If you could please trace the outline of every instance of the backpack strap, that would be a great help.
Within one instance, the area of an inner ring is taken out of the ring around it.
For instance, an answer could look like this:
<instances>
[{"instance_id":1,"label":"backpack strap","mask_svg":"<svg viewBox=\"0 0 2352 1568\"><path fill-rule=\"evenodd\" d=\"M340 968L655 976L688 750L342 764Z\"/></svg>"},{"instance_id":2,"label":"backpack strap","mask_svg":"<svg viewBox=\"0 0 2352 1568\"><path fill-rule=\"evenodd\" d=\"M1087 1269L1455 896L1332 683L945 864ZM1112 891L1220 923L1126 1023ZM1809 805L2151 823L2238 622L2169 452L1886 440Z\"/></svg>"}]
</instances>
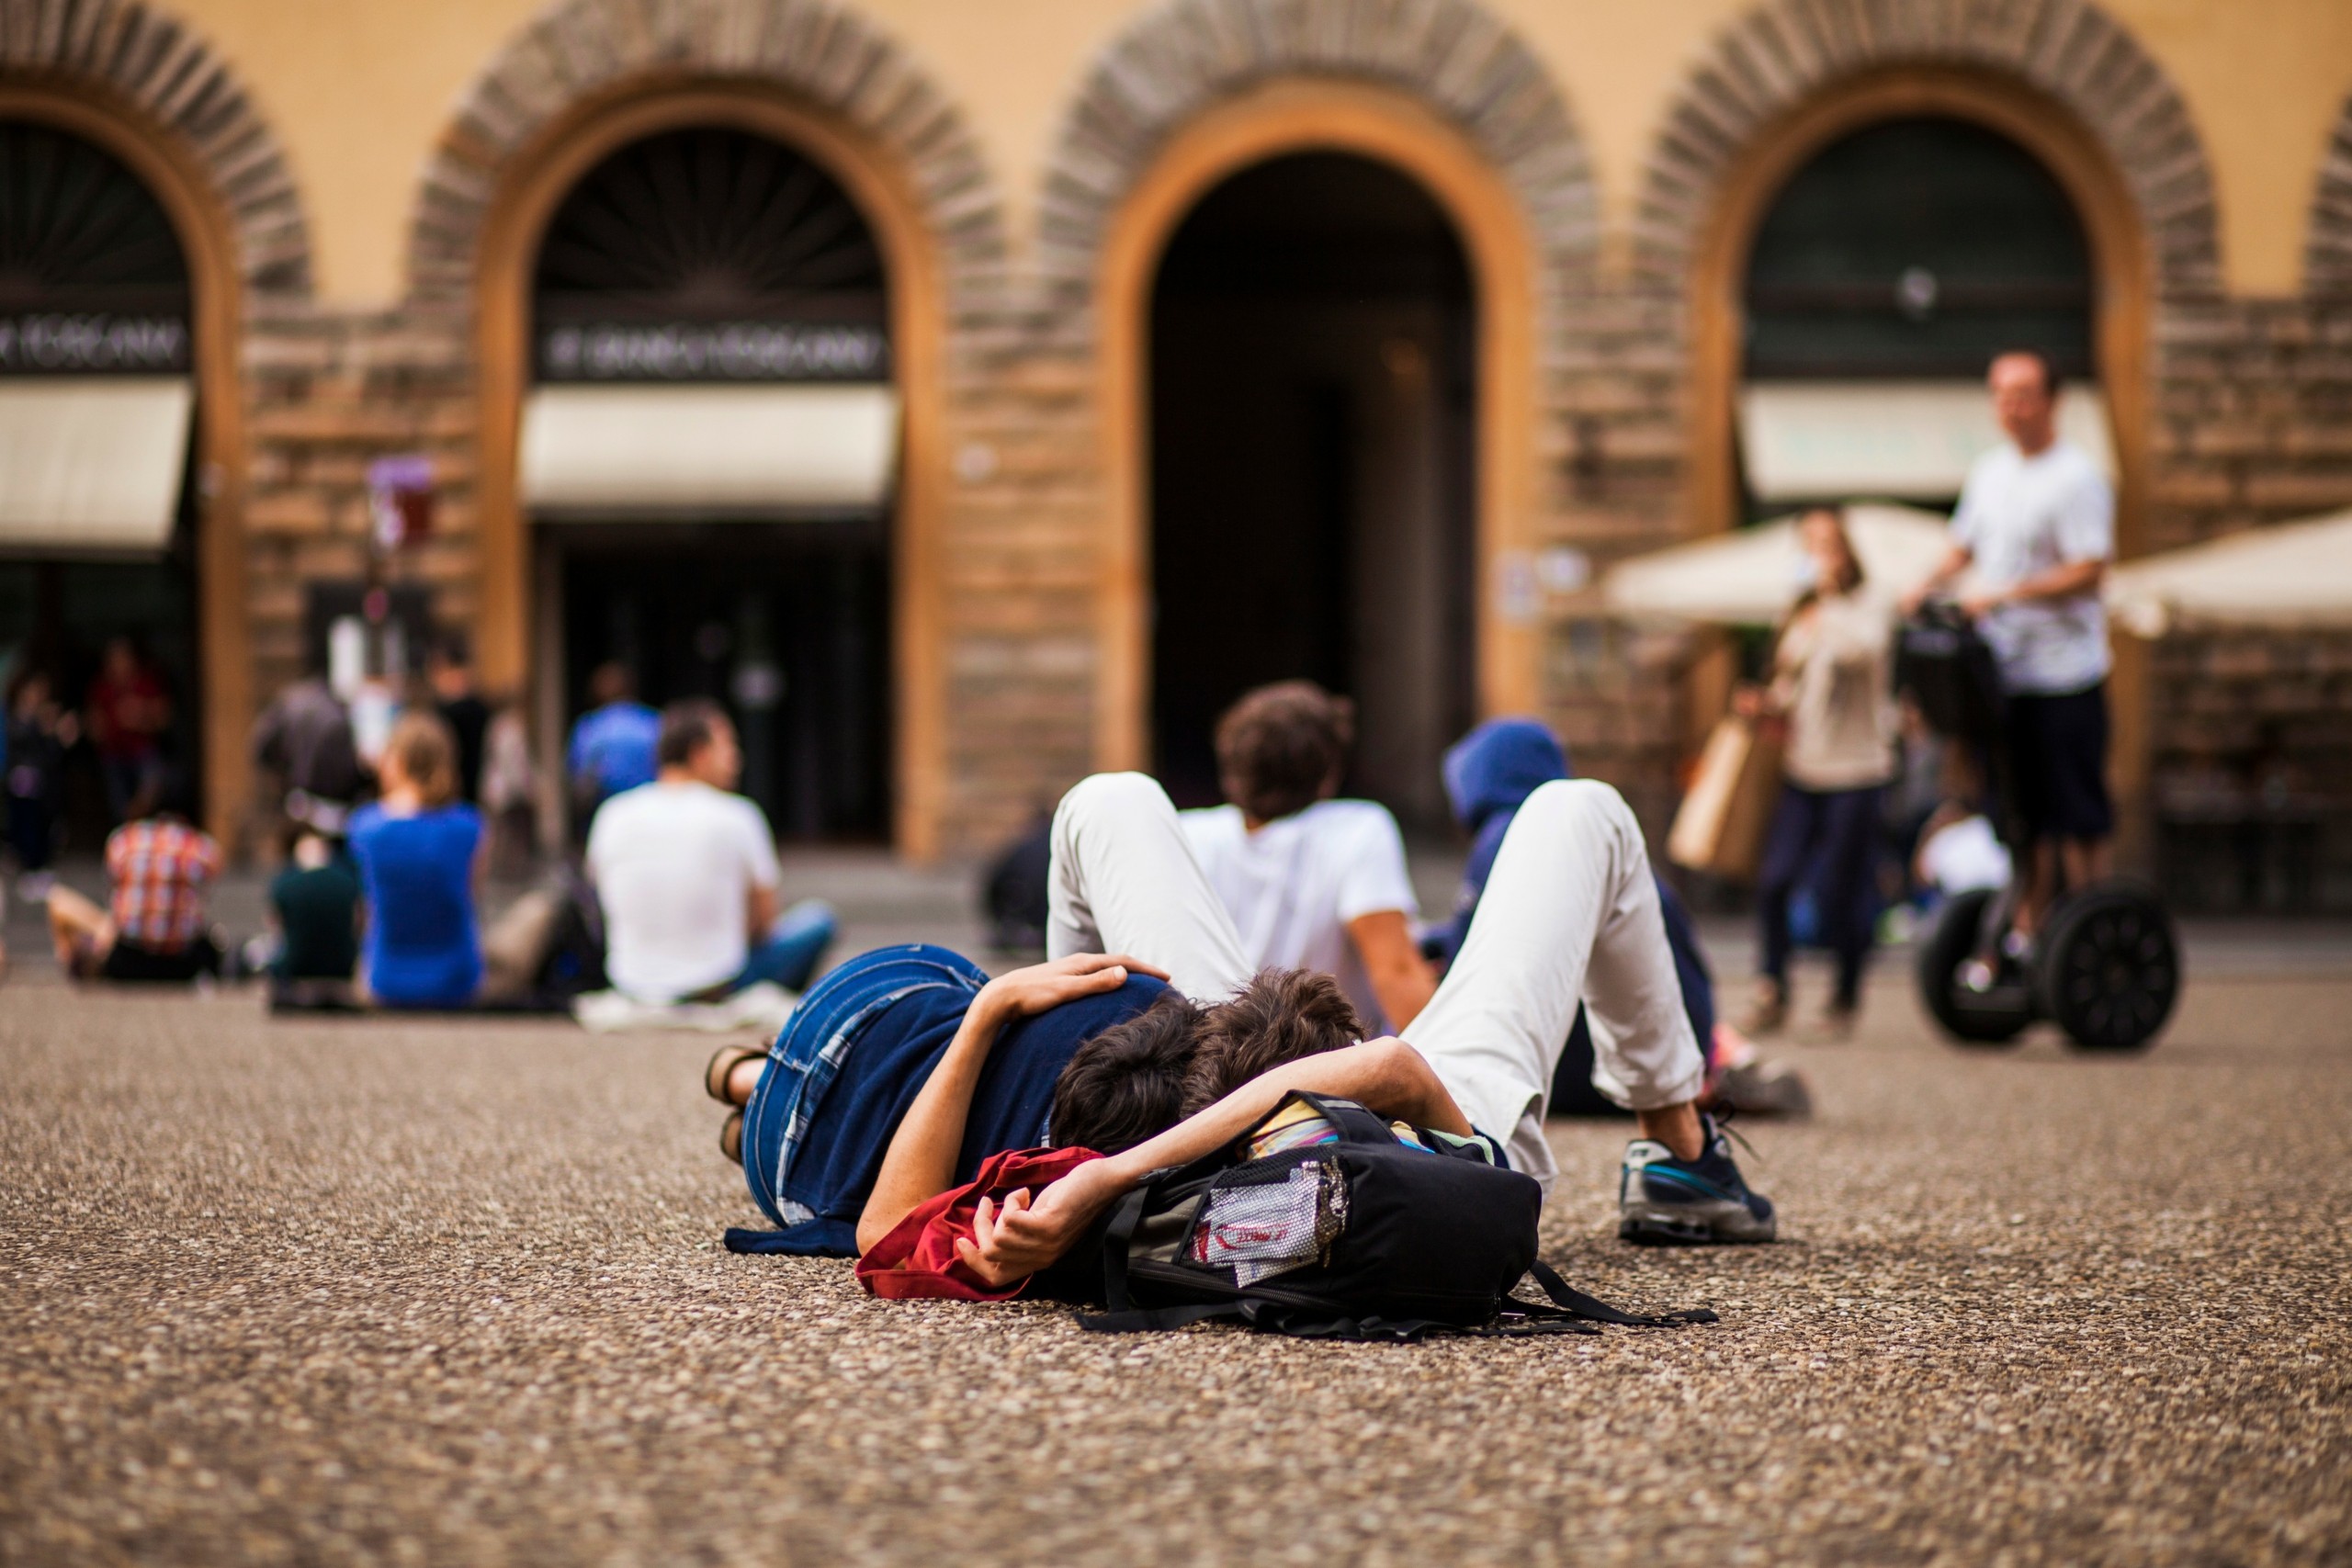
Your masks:
<instances>
[{"instance_id":1,"label":"backpack strap","mask_svg":"<svg viewBox=\"0 0 2352 1568\"><path fill-rule=\"evenodd\" d=\"M1148 1316L1153 1314L1135 1313L1128 1283L1129 1249L1151 1191L1151 1183L1143 1183L1125 1192L1114 1208L1101 1246L1103 1263L1103 1300L1113 1317L1126 1315Z\"/></svg>"},{"instance_id":2,"label":"backpack strap","mask_svg":"<svg viewBox=\"0 0 2352 1568\"><path fill-rule=\"evenodd\" d=\"M1658 1314L1631 1314L1570 1287L1556 1271L1539 1258L1532 1261L1529 1271L1562 1314L1585 1321L1628 1326L1673 1327L1720 1321L1712 1310L1698 1309ZM1519 1303L1520 1310L1535 1309L1531 1315L1551 1315L1533 1303Z\"/></svg>"},{"instance_id":3,"label":"backpack strap","mask_svg":"<svg viewBox=\"0 0 2352 1568\"><path fill-rule=\"evenodd\" d=\"M1244 1304L1239 1300L1149 1310L1126 1308L1100 1314L1077 1314L1077 1321L1083 1331L1114 1334L1173 1331L1195 1323L1216 1319L1242 1319L1245 1315Z\"/></svg>"}]
</instances>

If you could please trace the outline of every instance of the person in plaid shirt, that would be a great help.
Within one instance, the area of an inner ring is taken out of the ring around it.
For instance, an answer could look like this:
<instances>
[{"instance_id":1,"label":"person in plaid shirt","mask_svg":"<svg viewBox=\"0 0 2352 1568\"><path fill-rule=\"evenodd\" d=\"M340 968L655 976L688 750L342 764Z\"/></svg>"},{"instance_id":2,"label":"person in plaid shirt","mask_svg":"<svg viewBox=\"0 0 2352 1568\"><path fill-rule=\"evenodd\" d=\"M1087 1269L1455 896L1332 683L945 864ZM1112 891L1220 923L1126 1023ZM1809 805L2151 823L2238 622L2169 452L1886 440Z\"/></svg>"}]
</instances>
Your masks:
<instances>
[{"instance_id":1,"label":"person in plaid shirt","mask_svg":"<svg viewBox=\"0 0 2352 1568\"><path fill-rule=\"evenodd\" d=\"M206 894L223 866L219 843L187 820L176 801L167 800L148 816L117 829L107 840L104 859L114 888L107 908L68 887L55 886L48 899L51 932L60 965L77 979L183 982L220 968L220 955L207 921Z\"/></svg>"}]
</instances>

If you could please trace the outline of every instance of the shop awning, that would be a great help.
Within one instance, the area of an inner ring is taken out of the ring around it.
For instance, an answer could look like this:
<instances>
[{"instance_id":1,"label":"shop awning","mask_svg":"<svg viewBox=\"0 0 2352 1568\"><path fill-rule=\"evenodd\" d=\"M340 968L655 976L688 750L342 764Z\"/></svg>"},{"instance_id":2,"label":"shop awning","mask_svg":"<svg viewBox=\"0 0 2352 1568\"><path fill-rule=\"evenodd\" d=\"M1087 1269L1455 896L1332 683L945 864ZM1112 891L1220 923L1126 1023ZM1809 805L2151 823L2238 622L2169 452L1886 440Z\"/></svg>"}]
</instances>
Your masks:
<instances>
[{"instance_id":1,"label":"shop awning","mask_svg":"<svg viewBox=\"0 0 2352 1568\"><path fill-rule=\"evenodd\" d=\"M21 550L156 551L167 545L176 517L186 465L194 400L193 384L186 378L27 378L0 380L0 548Z\"/></svg>"},{"instance_id":2,"label":"shop awning","mask_svg":"<svg viewBox=\"0 0 2352 1568\"><path fill-rule=\"evenodd\" d=\"M525 406L519 467L524 500L535 511L639 521L667 513L724 516L870 510L887 501L896 471L899 408L895 389L886 385L801 385L779 386L548 386L534 390Z\"/></svg>"},{"instance_id":3,"label":"shop awning","mask_svg":"<svg viewBox=\"0 0 2352 1568\"><path fill-rule=\"evenodd\" d=\"M1789 517L1634 558L1612 567L1600 582L1603 600L1615 612L1737 626L1768 626L1778 622L1800 592L1800 552L1794 517ZM1871 588L1892 601L1926 579L1948 550L1947 520L1935 513L1893 504L1858 504L1847 510L1848 531Z\"/></svg>"},{"instance_id":4,"label":"shop awning","mask_svg":"<svg viewBox=\"0 0 2352 1568\"><path fill-rule=\"evenodd\" d=\"M1748 488L1765 502L1865 498L1946 500L1958 495L1971 462L2002 439L1984 383L1966 381L1763 381L1747 383L1739 393L1739 435ZM2060 433L2089 452L2113 478L2114 463L2103 401L2097 389L2077 383L2062 389L2059 413Z\"/></svg>"},{"instance_id":5,"label":"shop awning","mask_svg":"<svg viewBox=\"0 0 2352 1568\"><path fill-rule=\"evenodd\" d=\"M2157 637L2177 626L2272 629L2352 628L2352 511L2306 521L2266 526L2126 563L2109 571L2103 597L2120 623L2141 637Z\"/></svg>"}]
</instances>

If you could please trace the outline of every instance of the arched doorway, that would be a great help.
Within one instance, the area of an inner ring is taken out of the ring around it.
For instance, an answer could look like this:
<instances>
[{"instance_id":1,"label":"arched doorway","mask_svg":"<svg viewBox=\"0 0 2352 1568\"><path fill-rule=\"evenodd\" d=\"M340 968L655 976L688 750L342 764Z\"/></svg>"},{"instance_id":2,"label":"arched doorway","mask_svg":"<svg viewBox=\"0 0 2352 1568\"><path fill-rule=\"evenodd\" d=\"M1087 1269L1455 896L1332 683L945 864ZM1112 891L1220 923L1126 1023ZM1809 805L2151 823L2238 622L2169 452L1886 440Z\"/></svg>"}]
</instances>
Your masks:
<instances>
[{"instance_id":1,"label":"arched doorway","mask_svg":"<svg viewBox=\"0 0 2352 1568\"><path fill-rule=\"evenodd\" d=\"M69 752L65 770L40 797L43 816L76 848L94 849L113 821L163 799L174 780L200 799L205 773L205 659L199 637L198 423L221 412L198 396L199 353L217 354L199 316L188 246L166 200L140 169L83 128L40 116L15 118L0 104L0 649L11 692L35 674L45 680L61 709L93 720L92 749ZM127 646L142 668L135 686L96 682L112 645Z\"/></svg>"},{"instance_id":2,"label":"arched doorway","mask_svg":"<svg viewBox=\"0 0 2352 1568\"><path fill-rule=\"evenodd\" d=\"M1949 115L1883 119L1846 132L1814 152L1775 192L1757 229L1745 268L1737 437L1741 520L1753 522L1808 502L1888 498L1948 510L1972 457L1999 439L1981 384L1991 357L2007 348L2034 348L2048 355L2068 382L2061 423L2066 434L2113 465L2096 352L2097 277L2086 226L2064 186L2032 153L1991 128Z\"/></svg>"},{"instance_id":3,"label":"arched doorway","mask_svg":"<svg viewBox=\"0 0 2352 1568\"><path fill-rule=\"evenodd\" d=\"M1278 156L1232 175L1194 205L1167 243L1152 295L1150 352L1152 704L1156 769L1183 805L1217 798L1210 731L1217 714L1245 689L1279 678L1308 677L1357 699L1360 732L1351 787L1428 824L1442 818L1437 758L1474 715L1476 311L1468 262L1445 213L1421 186L1388 164L1351 153L1319 152Z\"/></svg>"},{"instance_id":4,"label":"arched doorway","mask_svg":"<svg viewBox=\"0 0 2352 1568\"><path fill-rule=\"evenodd\" d=\"M567 725L588 703L592 671L610 660L630 669L645 701L712 696L730 709L744 744L744 788L787 840L879 840L890 834L891 522L897 490L899 410L893 378L890 288L880 245L856 203L828 169L782 139L725 124L666 128L616 146L568 186L546 224L531 271L530 380L520 432L520 492L535 526L543 637L551 647L539 678Z\"/></svg>"}]
</instances>

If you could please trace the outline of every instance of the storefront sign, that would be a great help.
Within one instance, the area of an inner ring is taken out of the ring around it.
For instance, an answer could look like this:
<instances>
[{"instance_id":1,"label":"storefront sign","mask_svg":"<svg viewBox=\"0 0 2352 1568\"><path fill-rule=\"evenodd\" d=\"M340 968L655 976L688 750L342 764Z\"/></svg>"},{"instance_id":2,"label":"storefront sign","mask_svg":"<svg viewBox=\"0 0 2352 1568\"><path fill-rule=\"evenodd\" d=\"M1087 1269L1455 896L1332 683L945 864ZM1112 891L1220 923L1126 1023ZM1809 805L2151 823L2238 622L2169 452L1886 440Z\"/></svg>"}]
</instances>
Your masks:
<instances>
[{"instance_id":1,"label":"storefront sign","mask_svg":"<svg viewBox=\"0 0 2352 1568\"><path fill-rule=\"evenodd\" d=\"M185 372L189 367L189 334L186 320L177 317L116 314L104 311L82 312L29 311L0 316L0 375L164 374Z\"/></svg>"},{"instance_id":2,"label":"storefront sign","mask_svg":"<svg viewBox=\"0 0 2352 1568\"><path fill-rule=\"evenodd\" d=\"M538 378L550 382L716 382L882 381L890 375L888 333L877 325L743 321L709 323L674 322L557 324L543 331L539 347Z\"/></svg>"}]
</instances>

